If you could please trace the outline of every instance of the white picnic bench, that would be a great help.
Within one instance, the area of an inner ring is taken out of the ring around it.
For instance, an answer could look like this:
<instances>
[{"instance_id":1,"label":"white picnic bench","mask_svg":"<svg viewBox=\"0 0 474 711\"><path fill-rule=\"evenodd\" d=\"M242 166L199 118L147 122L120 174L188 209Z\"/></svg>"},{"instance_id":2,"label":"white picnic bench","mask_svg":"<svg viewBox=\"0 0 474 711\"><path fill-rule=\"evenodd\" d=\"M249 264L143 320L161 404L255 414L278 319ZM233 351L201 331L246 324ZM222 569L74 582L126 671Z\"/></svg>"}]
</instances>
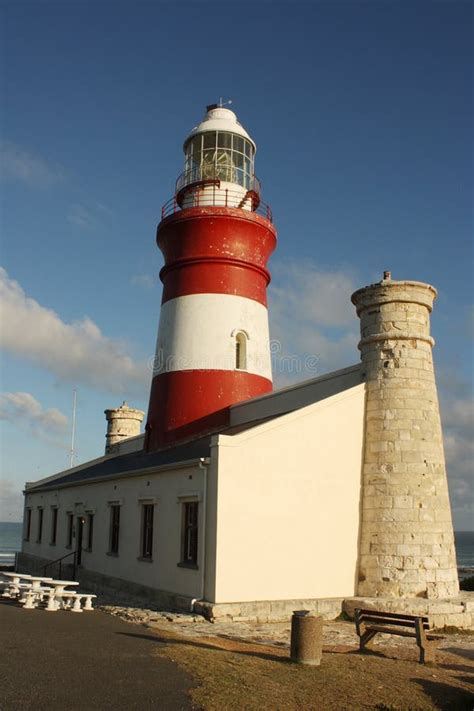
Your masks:
<instances>
[{"instance_id":1,"label":"white picnic bench","mask_svg":"<svg viewBox=\"0 0 474 711\"><path fill-rule=\"evenodd\" d=\"M65 588L76 587L80 584L76 581L58 580L48 577L35 576L19 573L2 573L9 580L4 586L3 597L16 598L22 604L24 609L35 609L41 604L46 602L45 611L56 611L60 609L70 610L76 612L89 611L93 610L92 601L97 595L78 592ZM46 583L42 587L41 583Z\"/></svg>"}]
</instances>

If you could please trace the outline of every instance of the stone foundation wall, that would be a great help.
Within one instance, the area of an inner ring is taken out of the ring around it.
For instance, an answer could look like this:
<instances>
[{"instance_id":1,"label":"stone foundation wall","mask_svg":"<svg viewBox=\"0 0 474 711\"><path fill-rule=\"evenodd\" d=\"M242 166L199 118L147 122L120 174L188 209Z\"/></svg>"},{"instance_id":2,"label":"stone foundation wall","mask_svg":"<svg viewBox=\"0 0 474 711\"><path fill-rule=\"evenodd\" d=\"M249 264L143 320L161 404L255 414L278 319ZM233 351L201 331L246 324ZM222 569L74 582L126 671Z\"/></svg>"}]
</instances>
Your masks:
<instances>
[{"instance_id":1,"label":"stone foundation wall","mask_svg":"<svg viewBox=\"0 0 474 711\"><path fill-rule=\"evenodd\" d=\"M357 597L344 600L343 610L352 620L355 608L370 609L395 613L405 613L413 615L428 616L430 621L430 626L434 629L442 629L446 627L455 627L461 629L472 630L474 625L474 592L462 592L458 597L447 600L432 600L417 598L402 599L386 598L369 598Z\"/></svg>"},{"instance_id":2,"label":"stone foundation wall","mask_svg":"<svg viewBox=\"0 0 474 711\"><path fill-rule=\"evenodd\" d=\"M308 610L321 616L326 620L336 619L342 612L343 598L328 598L326 599L302 599L271 601L237 602L231 603L211 603L204 601L197 601L194 605L194 611L211 621L223 619L228 619L235 622L253 622L257 623L278 622L288 622L295 610Z\"/></svg>"}]
</instances>

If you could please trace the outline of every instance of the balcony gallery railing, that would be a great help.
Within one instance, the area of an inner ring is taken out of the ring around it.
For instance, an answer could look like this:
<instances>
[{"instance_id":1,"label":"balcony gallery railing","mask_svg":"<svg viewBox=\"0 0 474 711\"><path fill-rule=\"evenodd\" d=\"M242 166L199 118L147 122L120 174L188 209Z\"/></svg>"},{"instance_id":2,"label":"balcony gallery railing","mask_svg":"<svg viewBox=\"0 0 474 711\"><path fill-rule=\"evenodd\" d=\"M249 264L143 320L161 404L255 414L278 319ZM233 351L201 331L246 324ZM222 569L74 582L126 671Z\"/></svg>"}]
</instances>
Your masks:
<instances>
[{"instance_id":1,"label":"balcony gallery railing","mask_svg":"<svg viewBox=\"0 0 474 711\"><path fill-rule=\"evenodd\" d=\"M190 208L215 206L220 207L234 208L260 215L273 222L271 207L261 200L259 194L251 190L235 189L229 189L221 186L219 180L204 180L198 183L183 188L163 205L161 212L161 219Z\"/></svg>"}]
</instances>

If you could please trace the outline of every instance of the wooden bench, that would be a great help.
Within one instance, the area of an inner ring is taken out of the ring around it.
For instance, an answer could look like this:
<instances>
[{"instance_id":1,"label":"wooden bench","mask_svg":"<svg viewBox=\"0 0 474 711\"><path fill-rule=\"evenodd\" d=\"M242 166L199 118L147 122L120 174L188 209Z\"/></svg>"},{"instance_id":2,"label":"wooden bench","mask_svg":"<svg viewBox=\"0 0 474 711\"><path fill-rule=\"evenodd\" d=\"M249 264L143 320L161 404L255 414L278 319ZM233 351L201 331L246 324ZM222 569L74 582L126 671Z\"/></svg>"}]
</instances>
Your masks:
<instances>
[{"instance_id":1,"label":"wooden bench","mask_svg":"<svg viewBox=\"0 0 474 711\"><path fill-rule=\"evenodd\" d=\"M356 631L359 637L360 651L364 652L367 645L377 633L396 635L415 638L420 651L419 662L435 661L436 644L445 637L429 632L429 617L397 613L384 612L375 610L355 608L355 619Z\"/></svg>"}]
</instances>

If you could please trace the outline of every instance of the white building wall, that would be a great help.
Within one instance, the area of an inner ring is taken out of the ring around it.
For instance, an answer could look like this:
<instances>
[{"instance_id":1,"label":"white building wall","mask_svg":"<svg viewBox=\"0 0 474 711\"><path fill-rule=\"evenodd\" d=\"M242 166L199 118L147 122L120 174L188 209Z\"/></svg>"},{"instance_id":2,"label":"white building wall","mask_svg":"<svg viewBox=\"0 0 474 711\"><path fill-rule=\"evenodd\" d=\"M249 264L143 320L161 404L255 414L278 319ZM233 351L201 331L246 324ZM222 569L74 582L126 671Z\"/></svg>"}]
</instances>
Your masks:
<instances>
[{"instance_id":1,"label":"white building wall","mask_svg":"<svg viewBox=\"0 0 474 711\"><path fill-rule=\"evenodd\" d=\"M215 588L207 587L207 595L214 593L214 602L226 602L350 596L354 594L358 546L360 485L364 427L365 385L358 385L345 392L232 437L220 435L217 440L219 464L218 476L209 478L217 500L215 552Z\"/></svg>"},{"instance_id":2,"label":"white building wall","mask_svg":"<svg viewBox=\"0 0 474 711\"><path fill-rule=\"evenodd\" d=\"M32 509L32 516L30 540L23 543L23 552L39 557L54 560L66 555L76 548L77 541L74 536L72 548L67 548L67 513L73 513L76 534L78 516L86 516L83 538L82 564L86 570L190 597L198 597L201 587L201 565L199 570L180 567L181 544L182 506L184 500L199 500L200 532L202 528L203 471L197 465L184 468L126 478L120 477L93 484L85 484L41 492L26 494L26 507ZM154 503L153 561L141 560L141 503ZM119 551L117 556L109 554L110 530L110 506L112 502L121 504ZM51 506L58 506L57 545L51 545ZM87 513L94 513L93 546L92 551L87 551ZM38 507L43 507L44 513L42 542L37 544L38 518ZM199 563L203 554L202 546L199 545Z\"/></svg>"}]
</instances>

